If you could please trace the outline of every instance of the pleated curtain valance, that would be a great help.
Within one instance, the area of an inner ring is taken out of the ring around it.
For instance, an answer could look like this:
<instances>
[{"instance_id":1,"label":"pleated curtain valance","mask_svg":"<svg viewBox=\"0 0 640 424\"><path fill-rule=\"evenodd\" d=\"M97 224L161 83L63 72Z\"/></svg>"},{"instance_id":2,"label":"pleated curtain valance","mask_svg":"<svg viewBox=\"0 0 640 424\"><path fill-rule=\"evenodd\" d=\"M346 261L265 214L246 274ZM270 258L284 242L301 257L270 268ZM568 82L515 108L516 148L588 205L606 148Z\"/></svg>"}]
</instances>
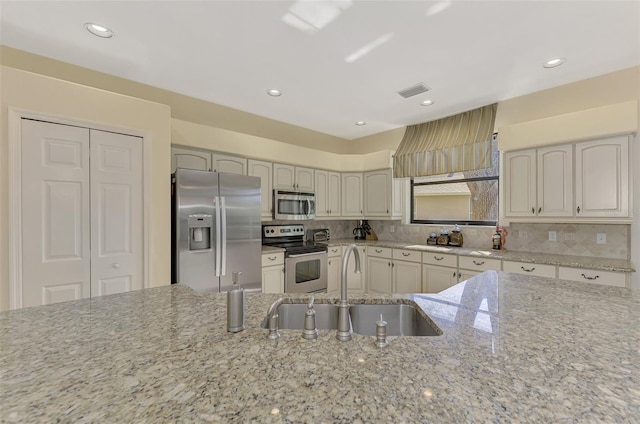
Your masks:
<instances>
[{"instance_id":1,"label":"pleated curtain valance","mask_svg":"<svg viewBox=\"0 0 640 424\"><path fill-rule=\"evenodd\" d=\"M410 126L406 128L405 134L393 158L394 177L398 178L426 176L474 170L487 168L492 166L491 157L491 143L497 107L497 104L493 104L438 120Z\"/></svg>"}]
</instances>

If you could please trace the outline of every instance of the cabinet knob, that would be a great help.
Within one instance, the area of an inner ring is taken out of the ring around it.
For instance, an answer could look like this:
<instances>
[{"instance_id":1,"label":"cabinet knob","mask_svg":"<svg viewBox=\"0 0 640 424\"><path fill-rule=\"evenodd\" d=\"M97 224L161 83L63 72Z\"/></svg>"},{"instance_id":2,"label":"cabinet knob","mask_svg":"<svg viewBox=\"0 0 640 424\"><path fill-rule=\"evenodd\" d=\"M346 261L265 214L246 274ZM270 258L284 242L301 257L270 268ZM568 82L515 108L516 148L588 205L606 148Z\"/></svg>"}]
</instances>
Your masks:
<instances>
[{"instance_id":1,"label":"cabinet knob","mask_svg":"<svg viewBox=\"0 0 640 424\"><path fill-rule=\"evenodd\" d=\"M538 212L539 213L541 213L542 209L542 207L539 207Z\"/></svg>"},{"instance_id":2,"label":"cabinet knob","mask_svg":"<svg viewBox=\"0 0 640 424\"><path fill-rule=\"evenodd\" d=\"M531 208L532 214L535 214L535 208L533 207Z\"/></svg>"},{"instance_id":3,"label":"cabinet knob","mask_svg":"<svg viewBox=\"0 0 640 424\"><path fill-rule=\"evenodd\" d=\"M580 213L580 208L578 205L577 209L577 213Z\"/></svg>"}]
</instances>

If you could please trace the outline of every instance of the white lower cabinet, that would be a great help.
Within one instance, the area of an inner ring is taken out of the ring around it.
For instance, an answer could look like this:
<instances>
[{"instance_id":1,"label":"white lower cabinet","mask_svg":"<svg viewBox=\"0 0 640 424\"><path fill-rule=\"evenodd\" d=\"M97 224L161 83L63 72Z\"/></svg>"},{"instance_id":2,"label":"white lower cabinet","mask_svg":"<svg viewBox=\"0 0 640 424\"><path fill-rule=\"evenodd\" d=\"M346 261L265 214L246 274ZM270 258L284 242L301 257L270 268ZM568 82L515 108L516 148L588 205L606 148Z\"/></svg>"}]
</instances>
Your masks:
<instances>
[{"instance_id":1,"label":"white lower cabinet","mask_svg":"<svg viewBox=\"0 0 640 424\"><path fill-rule=\"evenodd\" d=\"M628 287L628 274L621 272L606 271L578 268L573 268L560 266L558 269L558 277L559 279L606 285L620 287Z\"/></svg>"},{"instance_id":2,"label":"white lower cabinet","mask_svg":"<svg viewBox=\"0 0 640 424\"><path fill-rule=\"evenodd\" d=\"M262 253L262 293L284 293L284 252L276 252L272 253Z\"/></svg>"},{"instance_id":3,"label":"white lower cabinet","mask_svg":"<svg viewBox=\"0 0 640 424\"><path fill-rule=\"evenodd\" d=\"M366 246L357 246L360 257L361 273L357 274L354 272L355 266L355 256L353 253L349 255L348 261L347 278L347 288L349 292L364 292L365 290L367 256L366 250ZM340 267L341 270L342 265Z\"/></svg>"},{"instance_id":4,"label":"white lower cabinet","mask_svg":"<svg viewBox=\"0 0 640 424\"><path fill-rule=\"evenodd\" d=\"M392 292L392 249L378 246L368 246L367 251L367 265L369 278L367 280L367 293L378 293L387 294Z\"/></svg>"},{"instance_id":5,"label":"white lower cabinet","mask_svg":"<svg viewBox=\"0 0 640 424\"><path fill-rule=\"evenodd\" d=\"M428 265L423 265L422 274L422 291L426 293L437 293L446 289L458 283L457 268Z\"/></svg>"},{"instance_id":6,"label":"white lower cabinet","mask_svg":"<svg viewBox=\"0 0 640 424\"><path fill-rule=\"evenodd\" d=\"M342 254L342 248L339 246L330 246L328 249L328 258L327 291L329 293L339 293L340 289L341 269L342 262L341 258Z\"/></svg>"},{"instance_id":7,"label":"white lower cabinet","mask_svg":"<svg viewBox=\"0 0 640 424\"><path fill-rule=\"evenodd\" d=\"M367 250L367 260L368 268L367 291L371 293L381 293L385 294L394 293L418 293L422 291L421 274L422 274L421 263L421 256L420 252L402 249L394 249L375 246L369 246Z\"/></svg>"},{"instance_id":8,"label":"white lower cabinet","mask_svg":"<svg viewBox=\"0 0 640 424\"><path fill-rule=\"evenodd\" d=\"M503 263L503 271L506 272L541 277L556 278L556 266L554 265L529 263L516 261L505 261Z\"/></svg>"}]
</instances>

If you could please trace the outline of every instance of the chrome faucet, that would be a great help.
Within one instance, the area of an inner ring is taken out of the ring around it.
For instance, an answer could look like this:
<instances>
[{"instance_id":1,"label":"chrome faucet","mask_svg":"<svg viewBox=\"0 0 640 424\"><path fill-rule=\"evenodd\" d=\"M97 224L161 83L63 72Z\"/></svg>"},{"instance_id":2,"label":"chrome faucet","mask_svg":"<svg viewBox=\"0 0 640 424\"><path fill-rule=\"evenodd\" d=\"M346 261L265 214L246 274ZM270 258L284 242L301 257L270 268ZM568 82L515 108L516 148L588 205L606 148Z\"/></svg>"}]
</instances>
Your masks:
<instances>
[{"instance_id":1,"label":"chrome faucet","mask_svg":"<svg viewBox=\"0 0 640 424\"><path fill-rule=\"evenodd\" d=\"M271 304L268 310L266 315L261 324L261 328L268 328L269 332L267 336L270 339L277 339L280 335L278 329L278 316L277 311L279 307L284 301L284 297L280 297Z\"/></svg>"},{"instance_id":2,"label":"chrome faucet","mask_svg":"<svg viewBox=\"0 0 640 424\"><path fill-rule=\"evenodd\" d=\"M341 297L338 312L338 327L336 335L336 338L341 341L348 341L352 339L352 330L351 321L349 313L349 305L347 297L347 278L348 260L351 252L354 252L355 264L355 273L361 273L360 256L356 245L353 244L345 249L342 260L341 293Z\"/></svg>"}]
</instances>

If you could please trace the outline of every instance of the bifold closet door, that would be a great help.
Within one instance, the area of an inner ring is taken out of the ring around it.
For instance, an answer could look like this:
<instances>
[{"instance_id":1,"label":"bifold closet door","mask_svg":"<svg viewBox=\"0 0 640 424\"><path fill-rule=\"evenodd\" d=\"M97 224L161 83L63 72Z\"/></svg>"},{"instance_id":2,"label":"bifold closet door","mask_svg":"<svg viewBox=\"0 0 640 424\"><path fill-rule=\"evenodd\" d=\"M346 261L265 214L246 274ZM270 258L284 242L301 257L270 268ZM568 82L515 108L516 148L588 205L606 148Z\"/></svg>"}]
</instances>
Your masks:
<instances>
[{"instance_id":1,"label":"bifold closet door","mask_svg":"<svg viewBox=\"0 0 640 424\"><path fill-rule=\"evenodd\" d=\"M90 226L89 141L90 133L89 129L23 119L21 123L22 139L21 159L22 203L22 307L28 307L90 297Z\"/></svg>"},{"instance_id":2,"label":"bifold closet door","mask_svg":"<svg viewBox=\"0 0 640 424\"><path fill-rule=\"evenodd\" d=\"M91 296L93 297L139 289L143 288L142 277L143 250L142 187L142 139L138 137L95 130L90 130L91 162L90 178L91 189Z\"/></svg>"},{"instance_id":3,"label":"bifold closet door","mask_svg":"<svg viewBox=\"0 0 640 424\"><path fill-rule=\"evenodd\" d=\"M143 238L142 205L142 139L138 137L65 125L22 119L22 160L21 161L22 193L22 307L33 306L127 291L142 288Z\"/></svg>"}]
</instances>

